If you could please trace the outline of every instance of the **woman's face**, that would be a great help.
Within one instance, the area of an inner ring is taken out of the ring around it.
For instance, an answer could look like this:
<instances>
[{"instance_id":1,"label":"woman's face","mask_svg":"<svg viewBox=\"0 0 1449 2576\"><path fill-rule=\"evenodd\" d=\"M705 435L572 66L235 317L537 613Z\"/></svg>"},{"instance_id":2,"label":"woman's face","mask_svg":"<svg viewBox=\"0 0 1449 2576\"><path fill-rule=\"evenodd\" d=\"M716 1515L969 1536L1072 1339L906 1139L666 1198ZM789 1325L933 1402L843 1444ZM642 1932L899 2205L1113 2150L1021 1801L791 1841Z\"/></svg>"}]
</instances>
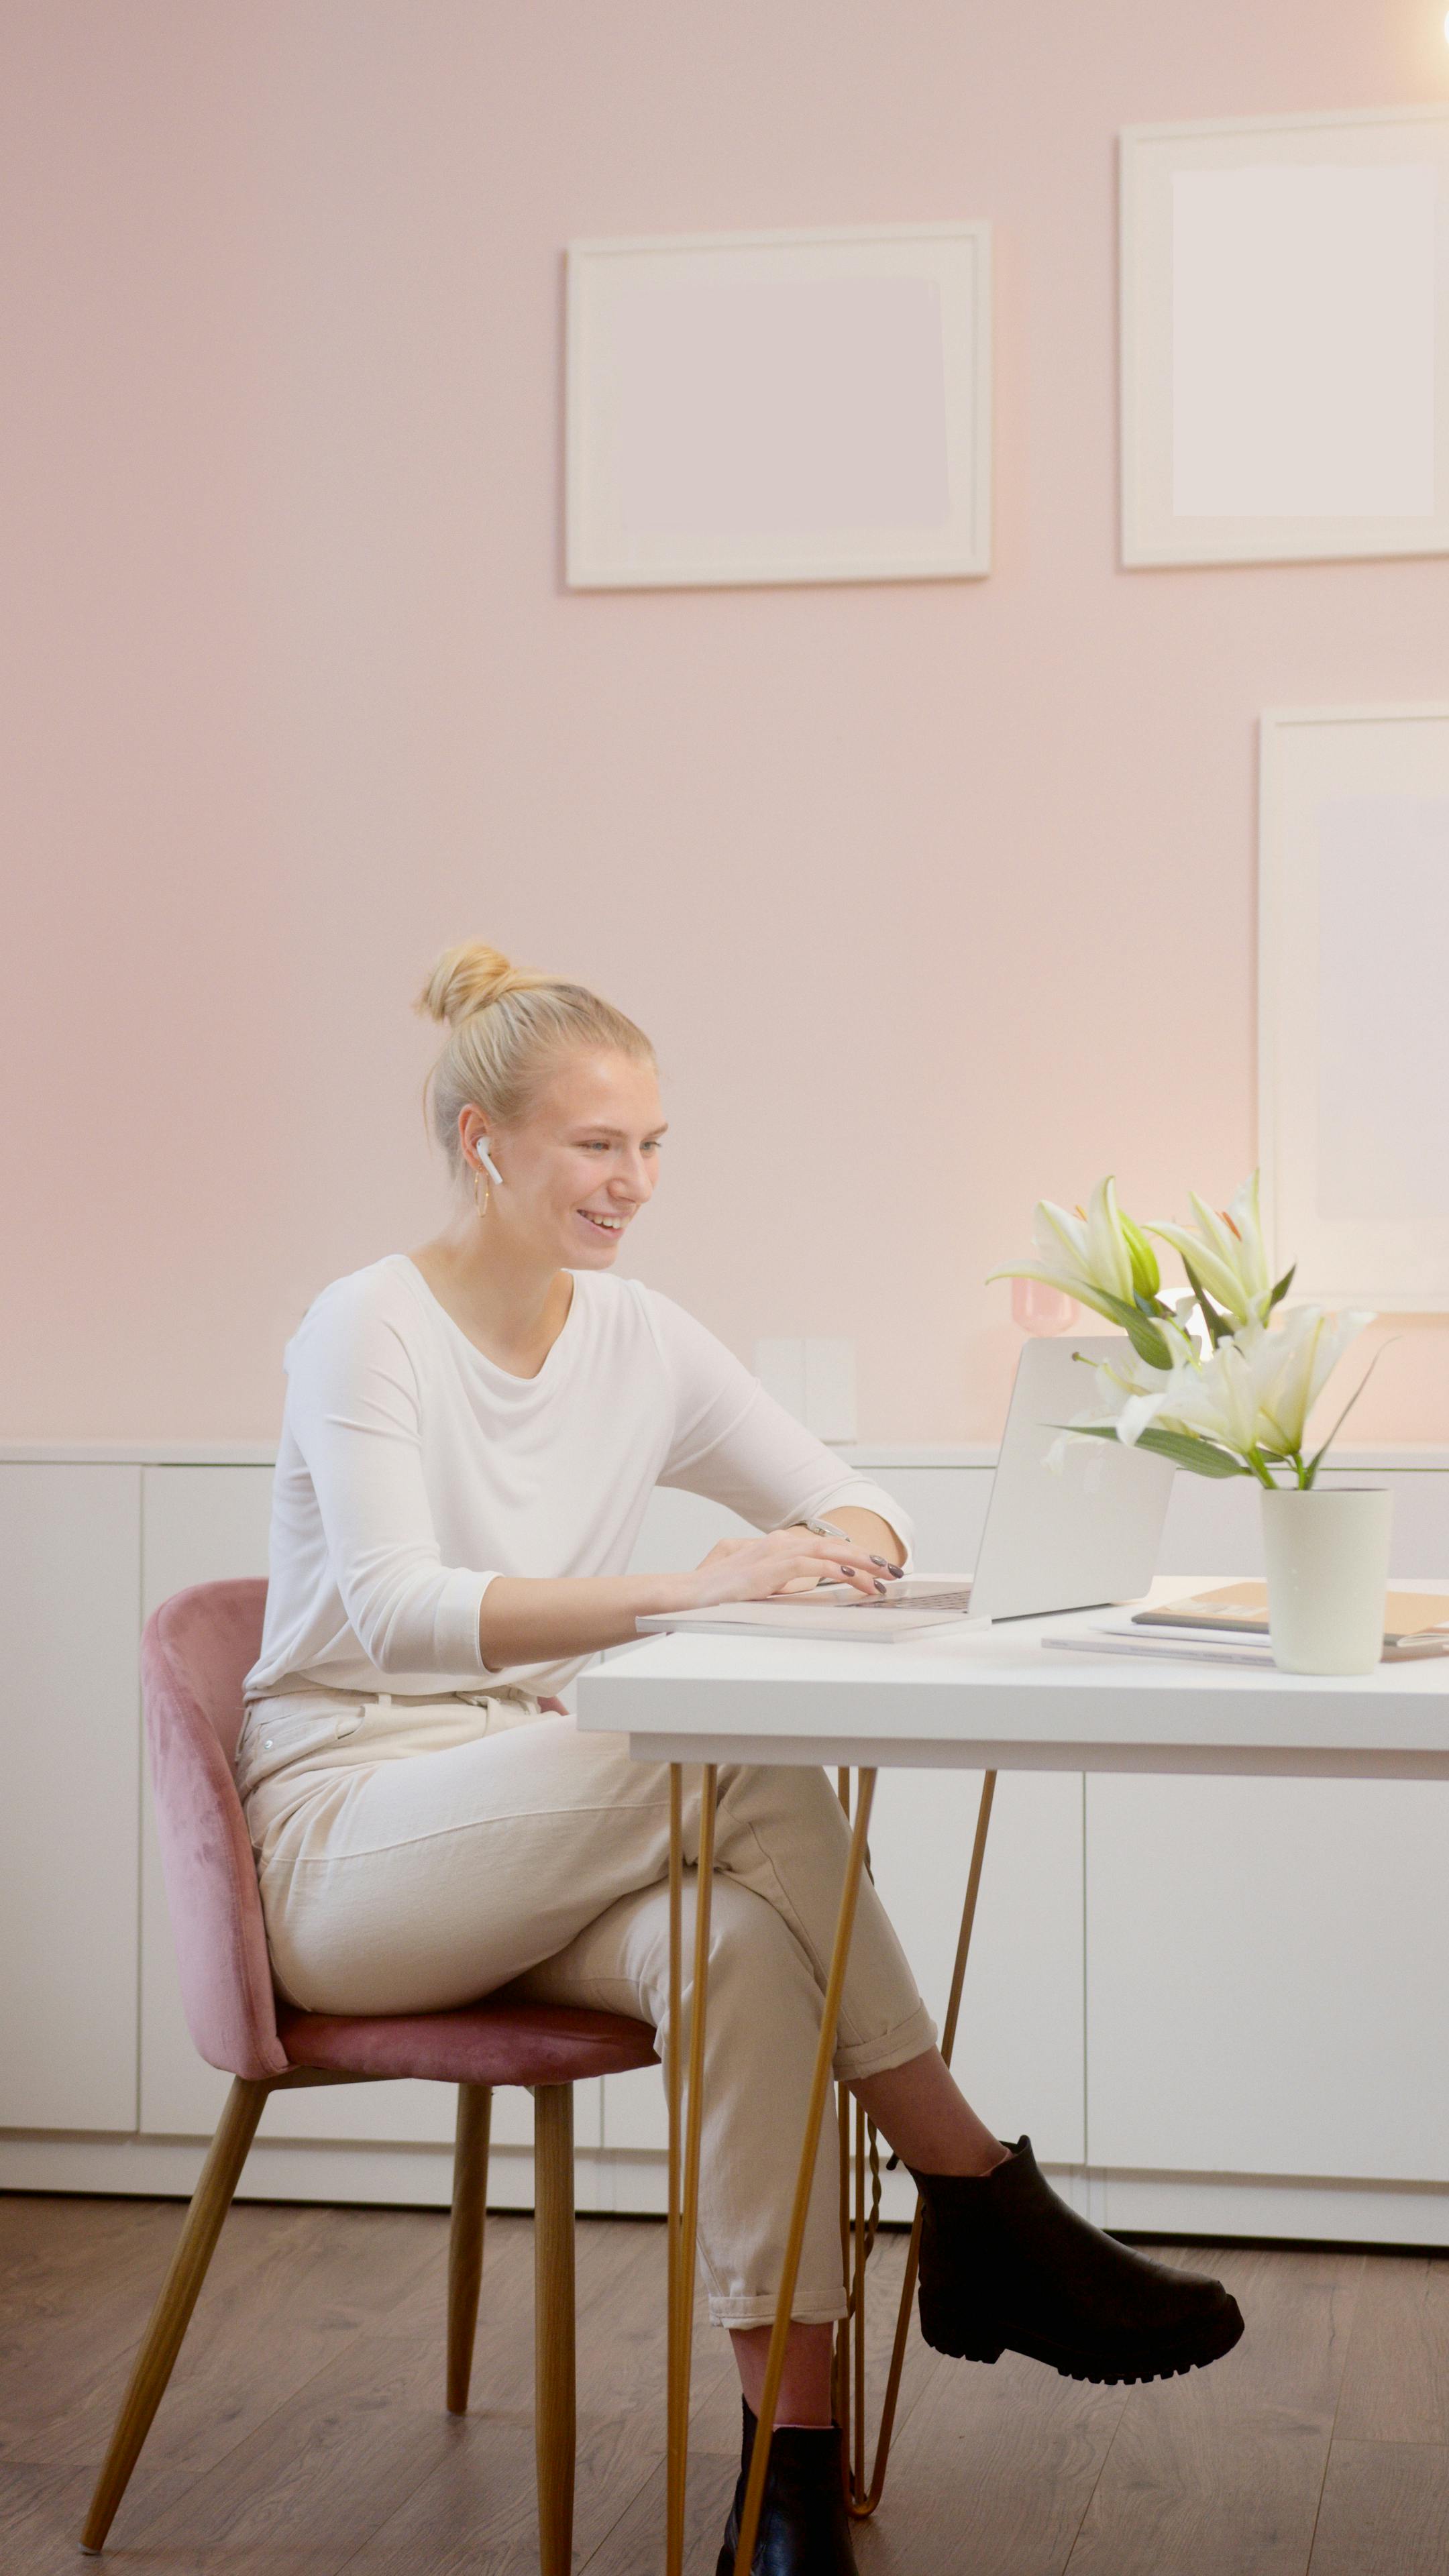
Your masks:
<instances>
[{"instance_id":1,"label":"woman's face","mask_svg":"<svg viewBox=\"0 0 1449 2576\"><path fill-rule=\"evenodd\" d=\"M479 1113L466 1111L459 1126L470 1149L481 1135L502 1175L502 1187L494 1183L486 1219L545 1261L577 1270L609 1268L629 1223L653 1195L664 1123L654 1067L619 1053L578 1051L562 1059L542 1089L527 1119L489 1134Z\"/></svg>"}]
</instances>

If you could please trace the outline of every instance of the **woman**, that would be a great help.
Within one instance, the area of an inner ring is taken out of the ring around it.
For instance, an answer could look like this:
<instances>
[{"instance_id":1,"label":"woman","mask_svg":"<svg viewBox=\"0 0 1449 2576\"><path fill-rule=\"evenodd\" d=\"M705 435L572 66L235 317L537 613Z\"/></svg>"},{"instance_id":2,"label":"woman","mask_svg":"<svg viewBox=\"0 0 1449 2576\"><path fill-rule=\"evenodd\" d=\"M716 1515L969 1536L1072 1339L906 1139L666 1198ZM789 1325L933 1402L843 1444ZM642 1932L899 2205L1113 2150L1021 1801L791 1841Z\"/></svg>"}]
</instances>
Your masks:
<instances>
[{"instance_id":1,"label":"woman","mask_svg":"<svg viewBox=\"0 0 1449 2576\"><path fill-rule=\"evenodd\" d=\"M668 2029L668 1772L630 1759L624 1739L578 1733L555 1695L596 1651L634 1638L638 1616L766 1596L840 1577L875 1598L902 1572L911 1532L904 1512L791 1419L712 1335L669 1299L612 1273L622 1235L651 1199L664 1129L651 1046L631 1021L579 985L522 972L478 941L445 952L418 1003L451 1031L431 1079L433 1121L454 1181L448 1221L414 1254L392 1253L324 1289L289 1344L265 1632L238 1758L279 1991L302 2008L362 2015L450 2008L492 1992L628 2012L653 2024L663 2049L685 2040ZM881 1902L862 1887L835 2068L914 2174L926 2200L919 2301L923 2333L938 2350L989 2361L1009 2345L1081 2378L1146 2379L1216 2358L1242 2332L1237 2307L1217 2283L1151 2263L1088 2227L1049 2190L1025 2141L1003 2145L958 2093ZM720 1772L700 2231L712 2319L730 2329L743 2385L746 2457L760 2394L846 1844L844 1817L823 1772L733 1765ZM821 2141L756 2566L774 2576L853 2569L830 2400L831 2324L845 2309L831 2145ZM720 1541L690 1574L627 1574L646 1502L659 1482L729 1504L758 1534ZM697 1856L698 1808L685 1808L685 1858Z\"/></svg>"}]
</instances>

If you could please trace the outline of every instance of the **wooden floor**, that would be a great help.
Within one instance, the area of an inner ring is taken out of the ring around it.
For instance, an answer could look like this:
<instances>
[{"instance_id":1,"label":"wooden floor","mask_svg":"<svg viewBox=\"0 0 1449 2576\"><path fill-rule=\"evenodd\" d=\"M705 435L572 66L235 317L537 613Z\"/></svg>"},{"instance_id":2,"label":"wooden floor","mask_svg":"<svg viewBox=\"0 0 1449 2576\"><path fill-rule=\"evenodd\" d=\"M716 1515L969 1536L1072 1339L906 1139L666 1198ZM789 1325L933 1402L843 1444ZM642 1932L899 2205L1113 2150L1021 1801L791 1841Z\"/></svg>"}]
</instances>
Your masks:
<instances>
[{"instance_id":1,"label":"wooden floor","mask_svg":"<svg viewBox=\"0 0 1449 2576\"><path fill-rule=\"evenodd\" d=\"M1129 2392L1074 2385L1012 2356L993 2369L942 2361L913 2341L892 2476L879 2518L857 2537L862 2576L1357 2576L1444 2576L1449 2567L1449 2259L1190 2249L1170 2257L1228 2279L1249 2320L1243 2344L1208 2372ZM172 2386L110 2538L108 2561L128 2576L527 2576L534 2568L531 2227L519 2218L490 2220L472 2414L456 2423L442 2412L444 2218L433 2213L250 2206L233 2211ZM126 2368L180 2221L175 2203L0 2197L0 2564L9 2576L79 2576L76 2534ZM649 2223L596 2220L579 2226L580 2440L575 2564L596 2576L654 2576L662 2561L663 2230ZM697 2340L690 2576L712 2576L738 2457L738 2397L725 2338L703 2330ZM872 2267L878 2333L884 2337L904 2239L888 2237Z\"/></svg>"}]
</instances>

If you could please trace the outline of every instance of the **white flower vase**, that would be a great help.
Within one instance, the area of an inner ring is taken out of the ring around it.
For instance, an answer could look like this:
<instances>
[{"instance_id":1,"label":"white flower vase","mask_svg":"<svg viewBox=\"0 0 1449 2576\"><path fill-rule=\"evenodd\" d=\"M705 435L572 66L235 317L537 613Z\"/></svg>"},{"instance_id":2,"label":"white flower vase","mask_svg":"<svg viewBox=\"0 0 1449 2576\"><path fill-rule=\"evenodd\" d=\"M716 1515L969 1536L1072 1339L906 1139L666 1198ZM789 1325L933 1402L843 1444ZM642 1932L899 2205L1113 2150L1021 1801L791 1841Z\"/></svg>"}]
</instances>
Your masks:
<instances>
[{"instance_id":1,"label":"white flower vase","mask_svg":"<svg viewBox=\"0 0 1449 2576\"><path fill-rule=\"evenodd\" d=\"M1312 1674L1360 1674L1374 1669L1382 1659L1393 1494L1384 1489L1356 1488L1263 1490L1261 1497L1270 1636L1275 1664L1285 1671Z\"/></svg>"}]
</instances>

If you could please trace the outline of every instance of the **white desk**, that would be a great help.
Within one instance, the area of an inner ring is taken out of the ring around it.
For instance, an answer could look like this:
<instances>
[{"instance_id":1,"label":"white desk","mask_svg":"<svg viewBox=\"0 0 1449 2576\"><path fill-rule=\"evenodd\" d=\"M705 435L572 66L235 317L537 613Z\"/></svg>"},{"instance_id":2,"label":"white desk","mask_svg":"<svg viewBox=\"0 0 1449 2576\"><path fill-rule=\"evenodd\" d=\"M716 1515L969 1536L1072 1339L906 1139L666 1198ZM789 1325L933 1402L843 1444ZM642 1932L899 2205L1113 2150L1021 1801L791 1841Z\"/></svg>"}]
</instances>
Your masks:
<instances>
[{"instance_id":1,"label":"white desk","mask_svg":"<svg viewBox=\"0 0 1449 2576\"><path fill-rule=\"evenodd\" d=\"M629 1733L635 1754L654 1760L1165 1773L1449 1778L1449 1658L1381 1666L1365 1677L1330 1678L1043 1649L1040 1639L1125 1614L1086 1612L1074 1616L940 1629L894 1646L673 1634L644 1640L585 1673L578 1686L579 1725ZM1212 1580L1177 1577L1156 1583L1151 1599L1181 1596Z\"/></svg>"},{"instance_id":2,"label":"white desk","mask_svg":"<svg viewBox=\"0 0 1449 2576\"><path fill-rule=\"evenodd\" d=\"M983 1769L987 1775L943 2049L949 2055L996 1772L1003 1769L1449 1780L1449 1659L1381 1666L1367 1677L1308 1678L1265 1669L1072 1654L1042 1647L1042 1635L1093 1627L1101 1613L946 1629L894 1646L675 1634L645 1640L584 1673L577 1688L579 1725L628 1734L633 1754L672 1765L677 1817L683 1763L703 1765L701 1856L687 2134L681 2127L681 2052L671 2051L669 2576L682 2566L689 2332L692 2310L709 1870L712 1856L715 1766L727 1761L856 1766L860 1774L850 1866L842 1896L794 2213L738 2560L749 2569L811 2173L820 2134L876 1769L887 1766ZM872 2496L878 2495L914 2268L910 2266ZM677 2001L680 1858L676 1829L671 1871ZM1202 1588L1191 1577L1159 1581L1154 1599Z\"/></svg>"}]
</instances>

